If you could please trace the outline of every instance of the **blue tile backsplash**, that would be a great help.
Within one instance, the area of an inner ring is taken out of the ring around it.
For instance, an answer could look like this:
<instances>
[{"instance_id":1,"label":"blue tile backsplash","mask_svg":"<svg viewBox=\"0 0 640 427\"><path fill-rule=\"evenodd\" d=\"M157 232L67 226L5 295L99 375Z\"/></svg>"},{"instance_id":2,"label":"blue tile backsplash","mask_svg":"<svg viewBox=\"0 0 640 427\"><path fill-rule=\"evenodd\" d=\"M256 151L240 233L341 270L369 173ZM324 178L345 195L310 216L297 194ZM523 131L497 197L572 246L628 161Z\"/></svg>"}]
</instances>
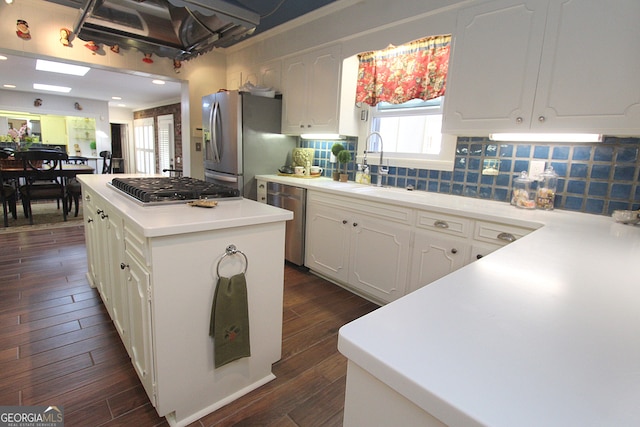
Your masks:
<instances>
[{"instance_id":1,"label":"blue tile backsplash","mask_svg":"<svg viewBox=\"0 0 640 427\"><path fill-rule=\"evenodd\" d=\"M459 137L457 145L453 172L390 166L387 185L403 188L412 185L416 190L434 192L508 202L510 197L513 180L523 170L528 171L531 160L542 160L551 165L559 176L555 208L609 216L615 209L640 209L640 138L626 138L606 137L603 142L590 144L497 143L484 138ZM336 166L330 162L330 151L333 141L300 140L300 147L314 148L318 165L324 168L324 175L329 177ZM498 175L482 175L484 160L499 160ZM341 142L355 157L357 138L352 138ZM350 180L354 179L356 162L351 162L348 166ZM377 166L372 166L372 184L377 182Z\"/></svg>"}]
</instances>

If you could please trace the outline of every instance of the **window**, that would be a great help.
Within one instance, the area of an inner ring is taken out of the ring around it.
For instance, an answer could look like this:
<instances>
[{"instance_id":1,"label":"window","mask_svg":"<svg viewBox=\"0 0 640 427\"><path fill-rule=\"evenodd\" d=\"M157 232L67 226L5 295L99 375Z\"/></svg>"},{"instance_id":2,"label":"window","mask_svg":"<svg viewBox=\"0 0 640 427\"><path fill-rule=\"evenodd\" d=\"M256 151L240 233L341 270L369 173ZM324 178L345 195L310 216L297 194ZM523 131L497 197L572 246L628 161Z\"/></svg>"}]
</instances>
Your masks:
<instances>
[{"instance_id":1,"label":"window","mask_svg":"<svg viewBox=\"0 0 640 427\"><path fill-rule=\"evenodd\" d=\"M155 174L154 126L153 118L146 118L144 119L138 119L134 120L135 171L136 173L151 174Z\"/></svg>"},{"instance_id":2,"label":"window","mask_svg":"<svg viewBox=\"0 0 640 427\"><path fill-rule=\"evenodd\" d=\"M174 151L174 127L173 116L171 113L170 115L157 116L158 124L158 154L160 171L167 169L173 169ZM162 172L164 175L169 176L171 172Z\"/></svg>"},{"instance_id":3,"label":"window","mask_svg":"<svg viewBox=\"0 0 640 427\"><path fill-rule=\"evenodd\" d=\"M441 134L442 120L442 108L443 96L427 101L416 99L400 104L379 103L376 107L369 107L369 113L371 117L367 135L361 135L359 153L364 154L364 150L371 153L367 155L367 162L371 164L377 164L379 156L371 154L380 152L380 139L375 137L370 138L369 146L365 148L366 136L372 132L378 132L382 135L383 144L384 162L394 166L429 169L446 170L452 170L455 151L456 137Z\"/></svg>"}]
</instances>

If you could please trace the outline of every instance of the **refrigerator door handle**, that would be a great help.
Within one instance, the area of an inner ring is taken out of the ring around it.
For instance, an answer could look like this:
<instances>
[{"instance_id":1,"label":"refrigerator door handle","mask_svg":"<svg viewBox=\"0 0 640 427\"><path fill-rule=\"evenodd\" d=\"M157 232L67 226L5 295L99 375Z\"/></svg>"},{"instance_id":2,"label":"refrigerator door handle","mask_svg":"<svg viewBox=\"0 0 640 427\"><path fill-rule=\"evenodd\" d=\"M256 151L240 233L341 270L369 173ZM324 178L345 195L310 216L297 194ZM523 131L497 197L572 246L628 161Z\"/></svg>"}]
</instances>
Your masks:
<instances>
[{"instance_id":1,"label":"refrigerator door handle","mask_svg":"<svg viewBox=\"0 0 640 427\"><path fill-rule=\"evenodd\" d=\"M205 153L204 158L213 162L217 162L218 160L214 146L215 141L214 136L215 130L213 127L213 118L215 107L215 102L209 110L209 120L207 124L209 131L207 136L206 132L204 136L205 138L204 144ZM209 138L206 137L209 136Z\"/></svg>"},{"instance_id":2,"label":"refrigerator door handle","mask_svg":"<svg viewBox=\"0 0 640 427\"><path fill-rule=\"evenodd\" d=\"M214 162L219 163L220 161L220 155L218 145L218 125L220 113L219 109L220 105L216 100L210 117L210 125L212 136L211 135L213 150Z\"/></svg>"},{"instance_id":3,"label":"refrigerator door handle","mask_svg":"<svg viewBox=\"0 0 640 427\"><path fill-rule=\"evenodd\" d=\"M204 175L205 173L205 180L211 182L213 182L210 180L222 181L220 182L231 183L238 183L239 177L236 175L230 175L217 173L209 170L205 170Z\"/></svg>"}]
</instances>

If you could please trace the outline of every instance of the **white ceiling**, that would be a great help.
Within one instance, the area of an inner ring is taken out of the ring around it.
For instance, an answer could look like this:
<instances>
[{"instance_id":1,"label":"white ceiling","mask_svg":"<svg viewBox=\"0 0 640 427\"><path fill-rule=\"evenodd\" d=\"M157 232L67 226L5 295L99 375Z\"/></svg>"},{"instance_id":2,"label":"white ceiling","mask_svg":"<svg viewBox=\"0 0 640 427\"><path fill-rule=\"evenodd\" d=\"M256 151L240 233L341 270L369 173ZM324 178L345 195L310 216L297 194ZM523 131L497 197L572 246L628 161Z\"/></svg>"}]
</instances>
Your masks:
<instances>
[{"instance_id":1,"label":"white ceiling","mask_svg":"<svg viewBox=\"0 0 640 427\"><path fill-rule=\"evenodd\" d=\"M166 77L158 77L168 82L162 86L155 85L150 82L155 76L144 76L139 73L108 71L104 69L94 68L84 77L77 77L39 71L35 71L35 58L5 54L0 50L0 55L8 56L8 60L0 60L0 90L13 90L43 95L43 91L33 90L33 83L49 84L72 87L70 94L50 93L55 95L104 101L113 107L123 103L125 108L137 110L180 101L181 84L177 81L168 81ZM280 0L240 0L241 5L261 13L261 22L254 35L284 23L335 1L327 0L284 1ZM83 0L48 0L76 8ZM15 85L15 89L4 88L5 83ZM123 100L113 101L112 96L119 96Z\"/></svg>"},{"instance_id":2,"label":"white ceiling","mask_svg":"<svg viewBox=\"0 0 640 427\"><path fill-rule=\"evenodd\" d=\"M97 100L108 102L110 106L117 106L124 103L124 108L136 110L180 101L181 84L176 81L167 81L167 77L159 77L167 82L163 85L157 85L150 82L157 76L145 75L141 73L132 74L95 68L91 69L85 77L70 76L61 74L41 71L36 71L35 66L36 58L3 54L8 60L0 60L0 90L11 90L34 93L42 95L46 92L33 89L33 83L39 83L71 87L72 91L67 94L49 92L54 95ZM15 89L9 89L1 86L7 84L16 85ZM113 101L112 96L119 96L123 100Z\"/></svg>"}]
</instances>

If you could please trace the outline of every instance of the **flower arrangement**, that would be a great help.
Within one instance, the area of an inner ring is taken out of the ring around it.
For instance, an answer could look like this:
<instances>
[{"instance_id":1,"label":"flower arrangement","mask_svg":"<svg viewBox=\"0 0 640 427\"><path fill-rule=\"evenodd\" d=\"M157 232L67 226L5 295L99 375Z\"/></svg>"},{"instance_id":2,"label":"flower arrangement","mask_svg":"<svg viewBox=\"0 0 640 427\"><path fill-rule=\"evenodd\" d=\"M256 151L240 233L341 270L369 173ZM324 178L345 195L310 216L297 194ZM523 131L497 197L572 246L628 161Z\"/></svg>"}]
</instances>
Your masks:
<instances>
[{"instance_id":1,"label":"flower arrangement","mask_svg":"<svg viewBox=\"0 0 640 427\"><path fill-rule=\"evenodd\" d=\"M21 151L27 151L34 141L34 138L29 136L29 129L25 123L17 130L13 128L9 129L6 137L2 138L2 142L14 142L16 145L16 150Z\"/></svg>"},{"instance_id":2,"label":"flower arrangement","mask_svg":"<svg viewBox=\"0 0 640 427\"><path fill-rule=\"evenodd\" d=\"M18 142L22 140L28 136L28 128L26 123L21 126L19 130L12 128L8 130L8 135L12 138L14 142Z\"/></svg>"}]
</instances>

